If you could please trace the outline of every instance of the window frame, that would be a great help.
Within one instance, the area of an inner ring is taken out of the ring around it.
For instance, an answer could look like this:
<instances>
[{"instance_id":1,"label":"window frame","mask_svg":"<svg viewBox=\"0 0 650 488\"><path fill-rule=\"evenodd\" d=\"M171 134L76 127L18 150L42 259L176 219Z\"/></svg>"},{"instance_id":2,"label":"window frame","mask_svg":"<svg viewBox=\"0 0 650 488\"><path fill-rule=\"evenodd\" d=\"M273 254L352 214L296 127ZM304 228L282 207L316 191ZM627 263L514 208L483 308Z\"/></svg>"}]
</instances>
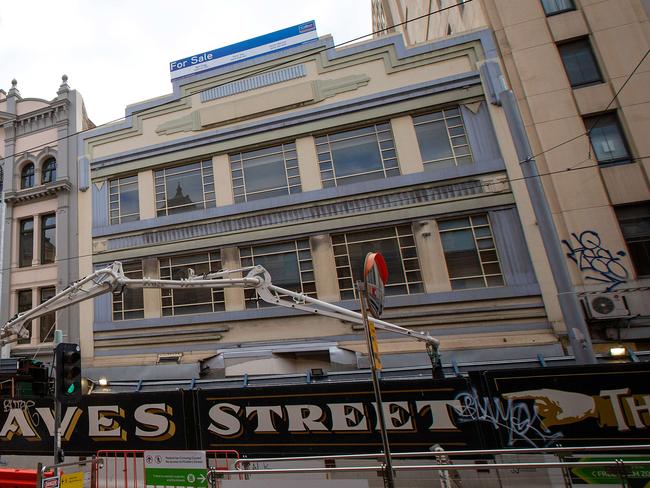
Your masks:
<instances>
[{"instance_id":1,"label":"window frame","mask_svg":"<svg viewBox=\"0 0 650 488\"><path fill-rule=\"evenodd\" d=\"M396 242L400 257L399 261L405 281L396 283L394 275L386 285L386 294L390 296L402 296L418 294L425 292L422 269L415 239L415 235L411 223L404 223L395 225L369 228L361 230L352 230L347 232L333 233L330 236L334 256L339 292L342 300L358 300L358 292L355 285L355 277L361 279L361 269L352 268L350 247L378 241L392 240ZM356 240L351 239L352 236L367 233L375 233L390 230L394 232L393 236ZM391 294L391 288L399 287L406 287L407 294ZM404 263L415 263L415 267ZM361 256L362 261L365 256Z\"/></svg>"},{"instance_id":2,"label":"window frame","mask_svg":"<svg viewBox=\"0 0 650 488\"><path fill-rule=\"evenodd\" d=\"M140 220L139 195L139 176L136 174L117 177L109 180L108 185L108 216L110 225L118 225L122 223L136 221ZM122 188L135 185L136 200L138 203L138 209L136 213L122 214L122 195L128 192Z\"/></svg>"},{"instance_id":3,"label":"window frame","mask_svg":"<svg viewBox=\"0 0 650 488\"><path fill-rule=\"evenodd\" d=\"M57 178L57 161L55 157L48 157L42 165L41 178L41 184L45 184L54 182Z\"/></svg>"},{"instance_id":4,"label":"window frame","mask_svg":"<svg viewBox=\"0 0 650 488\"><path fill-rule=\"evenodd\" d=\"M457 291L472 289L489 288L507 286L506 280L503 271L494 233L492 229L489 213L480 213L478 214L464 215L448 218L444 218L437 220L438 228L442 250L445 258L449 280L452 290ZM481 267L481 275L476 275L452 276L448 255L448 251L445 247L443 234L471 230L473 240L474 248L479 263ZM467 219L469 223L468 226L445 229L441 228L441 223ZM459 282L462 280L471 280L474 279L482 279L484 286L472 286L454 287L454 282ZM486 273L486 265L494 265L495 263L498 267L499 273ZM497 260L484 260L482 253L487 253L494 252ZM488 240L492 240L492 247L481 247L478 242ZM477 235L476 229L487 228L489 231L489 235ZM500 277L501 284L490 284L488 278L492 277ZM486 224L478 223L474 224L474 219L479 219L485 217Z\"/></svg>"},{"instance_id":5,"label":"window frame","mask_svg":"<svg viewBox=\"0 0 650 488\"><path fill-rule=\"evenodd\" d=\"M20 189L26 189L33 188L35 185L35 167L34 163L30 161L25 164L21 167L20 174Z\"/></svg>"},{"instance_id":6,"label":"window frame","mask_svg":"<svg viewBox=\"0 0 650 488\"><path fill-rule=\"evenodd\" d=\"M546 7L546 2L549 0L541 0L541 5L546 17L549 17L576 10L576 6L574 0L565 0L571 3L571 6L563 9L553 10L549 12Z\"/></svg>"},{"instance_id":7,"label":"window frame","mask_svg":"<svg viewBox=\"0 0 650 488\"><path fill-rule=\"evenodd\" d=\"M259 263L260 258L271 256L287 255L291 255L295 256L298 273L298 277L300 281L300 289L292 291L316 298L317 294L314 267L310 243L308 238L302 238L293 240L273 242L239 246L240 263L242 267L253 266ZM256 290L248 288L244 290L245 305L246 309L257 309L272 306L259 298ZM268 248L272 246L282 246L286 246L286 250L281 250L270 252L263 252L263 248ZM275 284L281 283L284 277L272 276Z\"/></svg>"},{"instance_id":8,"label":"window frame","mask_svg":"<svg viewBox=\"0 0 650 488\"><path fill-rule=\"evenodd\" d=\"M622 236L626 245L627 253L636 273L637 278L645 278L650 276L650 230L647 235L635 236L631 236L625 232L625 225L635 221L643 220L647 220L650 229L650 201L614 206L614 209ZM630 252L631 244L637 244L639 243L643 244L644 249L649 249L646 253L648 256L645 263L640 263L635 259L636 253ZM642 214L638 216L622 215L626 210L637 208L642 211L647 210L647 216Z\"/></svg>"},{"instance_id":9,"label":"window frame","mask_svg":"<svg viewBox=\"0 0 650 488\"><path fill-rule=\"evenodd\" d=\"M460 105L437 109L436 110L413 114L411 118L418 142L418 147L423 165L425 171L433 171L438 168L440 163L452 161L455 167L467 164L475 164L475 160L473 154L467 130ZM446 158L430 159L432 160L425 159L422 149L422 143L418 131L418 127L424 127L438 123L443 123L445 127L451 156ZM454 139L459 139L465 138L466 143L454 145ZM449 121L456 118L460 118L460 124L450 125ZM436 115L440 113L442 117L430 120L425 119ZM467 149L467 154L455 154L466 147ZM452 134L453 130L462 129L462 133L458 134ZM462 161L468 157L470 161Z\"/></svg>"},{"instance_id":10,"label":"window frame","mask_svg":"<svg viewBox=\"0 0 650 488\"><path fill-rule=\"evenodd\" d=\"M210 300L191 303L183 303L175 304L175 293L188 290L161 289L161 314L163 317L174 316L184 316L196 314L201 314L221 312L225 311L225 294L223 289L215 288L209 288L204 291L210 292ZM158 257L158 262L161 279L171 279L174 275L174 270L180 270L190 268L194 269L196 265L206 264L210 272L216 272L222 269L222 264L221 249L212 249L204 251L182 254L178 254ZM192 261L186 265L174 265L172 261L177 259ZM193 311L189 309L196 306L210 307L212 310L202 311ZM198 292L195 288L194 292ZM188 310L184 313L179 313Z\"/></svg>"},{"instance_id":11,"label":"window frame","mask_svg":"<svg viewBox=\"0 0 650 488\"><path fill-rule=\"evenodd\" d=\"M567 78L572 89L574 89L601 84L604 82L603 74L600 65L589 36L583 36L560 42L556 44ZM570 71L567 68L566 58L563 54L563 49L569 46L574 46L581 43L588 49L586 51L593 62L593 66L598 77L596 78L585 81L576 82L571 79Z\"/></svg>"},{"instance_id":12,"label":"window frame","mask_svg":"<svg viewBox=\"0 0 650 488\"><path fill-rule=\"evenodd\" d=\"M210 208L216 207L216 194L214 182L214 172L211 159L202 159L164 167L154 170L154 185L156 216L161 217L180 214L191 211L204 210ZM167 178L184 173L193 173L198 171L201 181L202 200L183 205L178 205L171 207L168 204L169 200L167 192ZM199 166L195 169L189 169L195 165ZM179 169L187 166L188 169L184 170ZM184 210L180 210L184 207L189 207Z\"/></svg>"},{"instance_id":13,"label":"window frame","mask_svg":"<svg viewBox=\"0 0 650 488\"><path fill-rule=\"evenodd\" d=\"M34 217L20 219L18 222L19 229L18 236L19 240L18 247L18 264L19 268L26 268L32 266L34 259ZM31 229L25 231L25 226L29 221L31 224ZM29 239L30 246L25 246L25 239ZM29 263L27 263L27 257L28 259Z\"/></svg>"},{"instance_id":14,"label":"window frame","mask_svg":"<svg viewBox=\"0 0 650 488\"><path fill-rule=\"evenodd\" d=\"M300 174L297 151L295 141L292 141L247 151L241 151L229 154L230 172L234 203L240 203L293 194L302 193L302 184ZM274 155L279 155L283 164L284 172L284 185L278 187L266 188L262 190L247 190L246 179L246 163L256 159ZM263 196L267 193L278 192L286 189L286 193Z\"/></svg>"},{"instance_id":15,"label":"window frame","mask_svg":"<svg viewBox=\"0 0 650 488\"><path fill-rule=\"evenodd\" d=\"M40 264L51 264L56 262L56 213L51 213L47 214L40 215L40 237L39 241L40 259ZM51 260L47 259L46 261L46 248L45 250L46 232L49 230L54 230L54 244L53 246L54 252ZM47 219L51 218L55 219L53 224L46 224Z\"/></svg>"},{"instance_id":16,"label":"window frame","mask_svg":"<svg viewBox=\"0 0 650 488\"><path fill-rule=\"evenodd\" d=\"M590 146L593 151L594 157L598 163L599 166L611 166L619 164L626 164L634 161L630 148L626 134L616 111L610 111L597 114L583 116L583 121L588 137ZM617 130L626 153L626 157L620 157L613 159L601 161L598 157L596 147L593 142L592 134L594 129L598 128L599 123L607 118L611 118Z\"/></svg>"},{"instance_id":17,"label":"window frame","mask_svg":"<svg viewBox=\"0 0 650 488\"><path fill-rule=\"evenodd\" d=\"M16 290L16 295L17 313L25 312L33 308L33 292L31 288L29 289L22 289ZM31 343L31 341L33 330L33 321L31 320L23 324L23 328L29 331L29 336L26 338L19 338L17 342L18 345L27 345ZM21 304L21 295L29 298L28 303Z\"/></svg>"},{"instance_id":18,"label":"window frame","mask_svg":"<svg viewBox=\"0 0 650 488\"><path fill-rule=\"evenodd\" d=\"M145 307L144 306L144 289L126 288L119 292L114 292L110 295L112 300L111 307L111 311L112 321L117 322L128 320L135 320L144 318ZM128 278L137 279L141 279L144 277L143 264L142 260L122 261L124 275ZM138 308L125 308L126 301L125 297L127 293L135 295L139 295L139 299L142 303L142 307Z\"/></svg>"},{"instance_id":19,"label":"window frame","mask_svg":"<svg viewBox=\"0 0 650 488\"><path fill-rule=\"evenodd\" d=\"M395 140L390 121L384 121L372 124L331 131L314 137L321 181L324 188L335 187L355 183L354 178L365 175L381 174L382 179L401 175L401 170ZM373 170L357 172L352 174L337 176L336 163L333 155L332 144L367 137L369 134L374 136L381 162L381 168ZM372 128L371 132L354 135L347 137L336 137L348 133L358 132ZM372 176L370 179L379 179ZM391 151L395 154L390 156Z\"/></svg>"}]
</instances>

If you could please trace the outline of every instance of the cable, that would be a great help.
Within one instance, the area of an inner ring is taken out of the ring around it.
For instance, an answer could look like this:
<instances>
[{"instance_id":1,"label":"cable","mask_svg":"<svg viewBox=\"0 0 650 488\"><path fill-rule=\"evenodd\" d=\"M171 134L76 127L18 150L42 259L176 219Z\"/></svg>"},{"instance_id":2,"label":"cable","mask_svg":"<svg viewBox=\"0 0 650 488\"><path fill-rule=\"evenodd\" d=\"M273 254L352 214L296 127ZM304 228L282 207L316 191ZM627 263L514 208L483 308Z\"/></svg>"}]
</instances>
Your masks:
<instances>
[{"instance_id":1,"label":"cable","mask_svg":"<svg viewBox=\"0 0 650 488\"><path fill-rule=\"evenodd\" d=\"M427 17L471 2L474 0L464 0L463 2L451 5L405 21L343 42L329 47L323 47L315 51L284 61L247 73L211 87L215 88L246 79L259 74L274 70L282 66L295 63L297 61L310 58L329 50L338 48L346 45L366 38ZM144 112L149 109L141 109L143 110L133 112L128 116L121 117L88 129L84 129L50 141L28 148L21 152L13 155L13 157L19 156L42 147L45 147L56 142L62 141L89 131L116 123ZM173 101L177 101L192 97L195 93L193 92L180 97ZM0 160L3 162L10 157L2 157Z\"/></svg>"}]
</instances>

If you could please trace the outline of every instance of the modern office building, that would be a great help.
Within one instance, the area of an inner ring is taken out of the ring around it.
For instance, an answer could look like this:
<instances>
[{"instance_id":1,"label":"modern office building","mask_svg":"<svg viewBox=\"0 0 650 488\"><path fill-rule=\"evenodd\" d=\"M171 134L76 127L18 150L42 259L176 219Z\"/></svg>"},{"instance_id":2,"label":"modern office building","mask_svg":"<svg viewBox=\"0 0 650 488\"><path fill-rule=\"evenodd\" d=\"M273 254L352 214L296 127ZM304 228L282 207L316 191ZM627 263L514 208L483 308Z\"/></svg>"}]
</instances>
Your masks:
<instances>
[{"instance_id":1,"label":"modern office building","mask_svg":"<svg viewBox=\"0 0 650 488\"><path fill-rule=\"evenodd\" d=\"M21 97L16 79L7 92L0 90L0 156L2 176L2 222L0 238L1 265L0 296L0 322L4 323L17 312L26 311L48 299L79 277L78 254L79 233L77 219L77 188L78 174L76 133L93 126L87 117L81 95L69 87L65 74L53 100ZM27 326L30 330L30 337L5 347L2 355L35 357L35 353L45 356L51 354L54 325L62 330L64 339L73 342L79 341L79 319L75 309L69 308L37 319Z\"/></svg>"},{"instance_id":2,"label":"modern office building","mask_svg":"<svg viewBox=\"0 0 650 488\"><path fill-rule=\"evenodd\" d=\"M79 194L80 235L92 233L92 242L80 243L81 269L85 274L119 259L130 277L183 278L191 267L196 274L261 264L270 272L274 284L358 310L354 283L360 276L362 259L370 249L383 252L390 270L385 319L440 338L444 363L536 358L537 354L560 357L567 352L567 339L548 262L525 187L508 181L521 176L509 127L496 99L497 77L482 80L479 70L486 59L498 56L491 31L486 29L407 47L400 33L338 49L329 35L277 52L172 79L173 93L127 107L125 121L84 133L80 164L90 169L91 181ZM241 376L251 374L354 370L367 367L362 330L351 323L264 305L253 290L161 290L150 288L101 297L81 305L81 343L88 376L127 380ZM423 344L382 333L380 346L384 367L431 367Z\"/></svg>"},{"instance_id":3,"label":"modern office building","mask_svg":"<svg viewBox=\"0 0 650 488\"><path fill-rule=\"evenodd\" d=\"M377 0L372 3L374 31L415 19L385 33L402 32L407 45L418 46L424 43L448 41L476 29L489 29L496 43L494 55L506 85L512 88L517 98L532 149L564 248L576 291L581 294L592 337L596 343L622 344L631 349L647 349L647 340L650 336L650 311L647 298L650 281L650 142L647 135L650 131L650 93L648 89L650 77L650 3L646 0L473 0L465 2L450 0L427 2L404 0Z\"/></svg>"}]
</instances>

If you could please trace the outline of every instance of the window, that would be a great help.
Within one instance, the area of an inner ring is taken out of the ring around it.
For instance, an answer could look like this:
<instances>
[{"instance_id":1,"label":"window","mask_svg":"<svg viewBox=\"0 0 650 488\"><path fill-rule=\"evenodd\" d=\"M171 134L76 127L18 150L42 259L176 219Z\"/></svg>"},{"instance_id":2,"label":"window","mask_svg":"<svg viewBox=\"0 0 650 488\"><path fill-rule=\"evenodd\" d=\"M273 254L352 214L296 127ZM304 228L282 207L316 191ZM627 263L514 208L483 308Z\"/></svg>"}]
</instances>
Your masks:
<instances>
[{"instance_id":1,"label":"window","mask_svg":"<svg viewBox=\"0 0 650 488\"><path fill-rule=\"evenodd\" d=\"M575 6L572 0L541 0L542 6L546 15L548 16L557 14L573 10L575 10Z\"/></svg>"},{"instance_id":2,"label":"window","mask_svg":"<svg viewBox=\"0 0 650 488\"><path fill-rule=\"evenodd\" d=\"M602 82L602 78L593 52L588 38L583 38L558 45L559 52L567 74L571 86L575 88L586 85Z\"/></svg>"},{"instance_id":3,"label":"window","mask_svg":"<svg viewBox=\"0 0 650 488\"><path fill-rule=\"evenodd\" d=\"M56 218L55 214L50 214L41 216L41 225L40 256L41 264L53 263L55 261L56 249Z\"/></svg>"},{"instance_id":4,"label":"window","mask_svg":"<svg viewBox=\"0 0 650 488\"><path fill-rule=\"evenodd\" d=\"M18 308L17 312L26 312L32 308L32 292L31 288L26 290L19 290L17 294L18 294ZM23 327L29 331L31 337L32 327L32 322L30 321L25 323ZM22 338L18 340L18 344L30 344L30 337L26 338Z\"/></svg>"},{"instance_id":5,"label":"window","mask_svg":"<svg viewBox=\"0 0 650 488\"><path fill-rule=\"evenodd\" d=\"M316 296L316 291L310 246L308 238L284 243L242 247L239 249L242 267L261 265L270 273L274 285L293 291L311 296ZM252 308L271 306L258 298L255 290L245 289L246 308Z\"/></svg>"},{"instance_id":6,"label":"window","mask_svg":"<svg viewBox=\"0 0 650 488\"><path fill-rule=\"evenodd\" d=\"M322 136L315 139L323 187L331 187L373 179L399 175L399 167L391 129L389 122L359 129L355 129Z\"/></svg>"},{"instance_id":7,"label":"window","mask_svg":"<svg viewBox=\"0 0 650 488\"><path fill-rule=\"evenodd\" d=\"M165 216L200 209L215 207L215 195L212 162L208 160L155 171L156 201L157 216Z\"/></svg>"},{"instance_id":8,"label":"window","mask_svg":"<svg viewBox=\"0 0 650 488\"><path fill-rule=\"evenodd\" d=\"M19 234L19 267L28 267L32 265L33 257L34 231L34 227L33 218L20 220L19 227L20 227Z\"/></svg>"},{"instance_id":9,"label":"window","mask_svg":"<svg viewBox=\"0 0 650 488\"><path fill-rule=\"evenodd\" d=\"M30 188L34 186L34 171L35 171L33 163L28 163L22 168L21 175L21 189Z\"/></svg>"},{"instance_id":10,"label":"window","mask_svg":"<svg viewBox=\"0 0 650 488\"><path fill-rule=\"evenodd\" d=\"M139 206L138 177L135 175L110 180L109 185L110 225L139 220Z\"/></svg>"},{"instance_id":11,"label":"window","mask_svg":"<svg viewBox=\"0 0 650 488\"><path fill-rule=\"evenodd\" d=\"M142 318L144 317L144 306L143 289L124 288L121 293L113 293L112 300L113 320L117 321ZM123 262L122 265L125 276L132 279L143 279L142 261L138 260L139 261Z\"/></svg>"},{"instance_id":12,"label":"window","mask_svg":"<svg viewBox=\"0 0 650 488\"><path fill-rule=\"evenodd\" d=\"M53 340L54 332L53 332L56 319L56 312L52 312L45 315L40 318L39 337L40 342L50 342ZM55 287L40 288L40 303L43 303L51 298L55 296Z\"/></svg>"},{"instance_id":13,"label":"window","mask_svg":"<svg viewBox=\"0 0 650 488\"><path fill-rule=\"evenodd\" d=\"M56 180L56 158L48 158L43 165L42 174L42 182L43 184L52 182Z\"/></svg>"},{"instance_id":14,"label":"window","mask_svg":"<svg viewBox=\"0 0 650 488\"><path fill-rule=\"evenodd\" d=\"M629 252L630 258L636 270L638 276L646 276L650 275L650 203L646 203L621 206L614 208Z\"/></svg>"},{"instance_id":15,"label":"window","mask_svg":"<svg viewBox=\"0 0 650 488\"><path fill-rule=\"evenodd\" d=\"M503 286L504 282L499 263L498 257L487 214L437 222L439 229L452 289L460 289L497 286Z\"/></svg>"},{"instance_id":16,"label":"window","mask_svg":"<svg viewBox=\"0 0 650 488\"><path fill-rule=\"evenodd\" d=\"M224 293L223 289L203 289L189 288L187 289L175 289L161 290L162 296L162 308L163 316L171 316L225 311ZM190 268L196 275L219 271L221 267L220 251L213 251L189 255L168 257L159 259L161 278L178 280L188 278Z\"/></svg>"},{"instance_id":17,"label":"window","mask_svg":"<svg viewBox=\"0 0 650 488\"><path fill-rule=\"evenodd\" d=\"M429 171L441 168L473 163L473 160L459 106L431 113L413 117L416 134L425 171Z\"/></svg>"},{"instance_id":18,"label":"window","mask_svg":"<svg viewBox=\"0 0 650 488\"><path fill-rule=\"evenodd\" d=\"M597 161L602 164L626 162L630 161L630 154L622 128L615 113L603 114L584 118L584 124L589 133L590 142L594 151Z\"/></svg>"},{"instance_id":19,"label":"window","mask_svg":"<svg viewBox=\"0 0 650 488\"><path fill-rule=\"evenodd\" d=\"M302 192L295 143L290 143L254 151L230 155L230 160L234 198L236 203Z\"/></svg>"},{"instance_id":20,"label":"window","mask_svg":"<svg viewBox=\"0 0 650 488\"><path fill-rule=\"evenodd\" d=\"M355 283L362 279L363 263L368 252L379 251L385 259L388 266L389 280L385 288L386 295L403 295L423 292L422 276L411 225L400 225L400 226L334 235L331 236L335 258L340 293L343 300L356 298Z\"/></svg>"}]
</instances>

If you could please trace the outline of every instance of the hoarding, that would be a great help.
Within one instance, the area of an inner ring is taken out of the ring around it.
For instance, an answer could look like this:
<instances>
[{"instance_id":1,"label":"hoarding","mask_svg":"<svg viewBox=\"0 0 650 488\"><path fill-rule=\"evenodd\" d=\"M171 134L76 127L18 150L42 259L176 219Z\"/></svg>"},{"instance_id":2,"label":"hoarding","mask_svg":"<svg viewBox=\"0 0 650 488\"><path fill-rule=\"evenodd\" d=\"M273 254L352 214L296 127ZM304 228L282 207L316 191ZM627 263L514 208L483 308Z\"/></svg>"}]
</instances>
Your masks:
<instances>
[{"instance_id":1,"label":"hoarding","mask_svg":"<svg viewBox=\"0 0 650 488\"><path fill-rule=\"evenodd\" d=\"M315 21L307 22L220 48L200 53L174 61L170 62L170 75L172 80L241 61L309 42L318 38Z\"/></svg>"}]
</instances>

